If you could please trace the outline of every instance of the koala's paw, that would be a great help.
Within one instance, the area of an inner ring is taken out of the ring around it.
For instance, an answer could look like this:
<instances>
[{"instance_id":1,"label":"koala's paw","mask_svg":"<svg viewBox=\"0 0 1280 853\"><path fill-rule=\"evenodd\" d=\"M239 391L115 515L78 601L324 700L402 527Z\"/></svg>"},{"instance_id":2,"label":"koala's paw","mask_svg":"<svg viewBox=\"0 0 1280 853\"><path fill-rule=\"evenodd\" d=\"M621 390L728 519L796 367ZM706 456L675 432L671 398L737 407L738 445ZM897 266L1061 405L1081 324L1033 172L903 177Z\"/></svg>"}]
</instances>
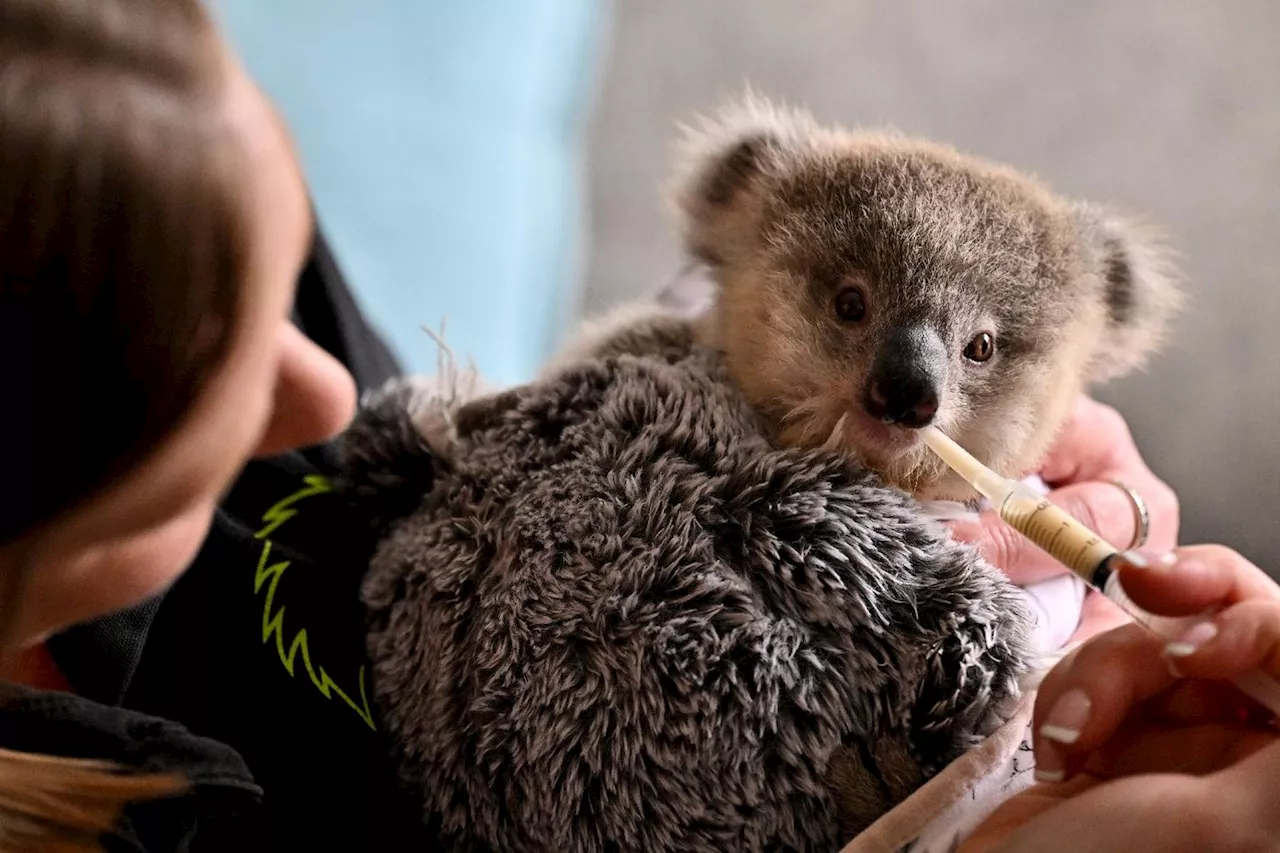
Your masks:
<instances>
[{"instance_id":1,"label":"koala's paw","mask_svg":"<svg viewBox=\"0 0 1280 853\"><path fill-rule=\"evenodd\" d=\"M371 525L378 527L409 512L434 485L439 471L447 462L451 439L450 420L435 383L428 378L404 377L390 380L363 396L356 418L336 443L344 490L354 505L369 515Z\"/></svg>"},{"instance_id":2,"label":"koala's paw","mask_svg":"<svg viewBox=\"0 0 1280 853\"><path fill-rule=\"evenodd\" d=\"M454 414L465 403L489 392L488 386L474 369L462 370L450 369L441 374L396 377L366 394L361 403L361 411L357 418L357 425L362 419L379 423L383 427L394 422L407 422L414 427L418 435L432 451L441 456L447 456L454 439Z\"/></svg>"}]
</instances>

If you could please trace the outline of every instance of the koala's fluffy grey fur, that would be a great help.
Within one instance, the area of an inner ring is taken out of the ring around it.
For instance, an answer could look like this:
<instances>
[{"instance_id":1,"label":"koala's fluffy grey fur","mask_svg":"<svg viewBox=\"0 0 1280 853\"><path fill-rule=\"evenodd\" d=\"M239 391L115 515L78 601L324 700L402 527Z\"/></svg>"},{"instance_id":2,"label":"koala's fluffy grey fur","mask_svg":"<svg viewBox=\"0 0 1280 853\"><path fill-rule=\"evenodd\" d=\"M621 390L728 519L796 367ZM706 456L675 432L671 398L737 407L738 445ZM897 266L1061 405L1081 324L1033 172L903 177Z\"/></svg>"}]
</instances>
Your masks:
<instances>
[{"instance_id":1,"label":"koala's fluffy grey fur","mask_svg":"<svg viewBox=\"0 0 1280 853\"><path fill-rule=\"evenodd\" d=\"M885 133L858 133L822 127L803 112L781 109L753 96L687 134L684 167L674 193L689 253L708 265L719 291L703 331L704 342L723 350L735 383L771 422L775 440L783 444L840 446L893 483L922 496L964 499L973 493L933 457L908 427L881 424L883 410L868 413L868 381L877 373L891 384L914 374L936 393L937 410L926 417L1002 474L1021 477L1039 463L1077 395L1089 384L1136 369L1158 345L1180 300L1172 269L1153 232L1101 208L1060 198L1027 176L936 144ZM838 317L833 303L849 287L863 300L866 315L853 323ZM995 349L984 363L965 358L966 343L986 331Z\"/></svg>"},{"instance_id":2,"label":"koala's fluffy grey fur","mask_svg":"<svg viewBox=\"0 0 1280 853\"><path fill-rule=\"evenodd\" d=\"M914 400L913 423L932 419L1000 471L1018 475L1036 462L1083 385L1134 368L1158 340L1177 297L1159 253L1114 216L1058 199L1028 179L933 144L819 128L810 118L751 101L692 134L692 154L676 192L690 254L708 266L719 290L706 317L693 320L657 309L620 315L590 331L536 383L462 402L398 383L368 402L344 440L351 493L386 533L366 580L373 696L408 786L421 793L424 815L438 819L448 849L479 851L832 851L1000 723L1029 664L1029 618L1014 588L969 548L952 542L897 485L923 496L968 495L894 425L866 419L862 407L887 405L867 384L926 378L937 407ZM961 353L977 330L991 333L995 354L969 366ZM866 316L837 323L831 305L853 286Z\"/></svg>"}]
</instances>

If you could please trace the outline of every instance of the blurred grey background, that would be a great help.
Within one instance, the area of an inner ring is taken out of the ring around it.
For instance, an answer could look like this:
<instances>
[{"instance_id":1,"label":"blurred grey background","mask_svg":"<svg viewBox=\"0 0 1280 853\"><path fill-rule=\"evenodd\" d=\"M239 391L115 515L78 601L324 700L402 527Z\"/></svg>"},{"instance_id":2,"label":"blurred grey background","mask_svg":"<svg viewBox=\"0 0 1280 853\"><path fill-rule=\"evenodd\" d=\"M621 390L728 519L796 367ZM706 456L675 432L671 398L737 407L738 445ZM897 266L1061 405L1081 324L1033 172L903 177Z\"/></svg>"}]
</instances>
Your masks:
<instances>
[{"instance_id":1,"label":"blurred grey background","mask_svg":"<svg viewBox=\"0 0 1280 853\"><path fill-rule=\"evenodd\" d=\"M845 124L888 124L1035 172L1057 190L1147 215L1164 228L1182 255L1193 296L1171 349L1144 374L1110 386L1098 395L1124 411L1152 468L1178 490L1183 502L1183 542L1216 541L1236 547L1275 574L1280 568L1275 518L1280 500L1276 439L1280 410L1280 5L1273 0L1075 0L1071 3L909 0L883 4L853 0L620 0L615 7L589 141L589 238L582 310L591 313L650 291L676 271L680 257L658 188L668 175L675 124L740 93L748 82L765 94L810 108L820 120Z\"/></svg>"}]
</instances>

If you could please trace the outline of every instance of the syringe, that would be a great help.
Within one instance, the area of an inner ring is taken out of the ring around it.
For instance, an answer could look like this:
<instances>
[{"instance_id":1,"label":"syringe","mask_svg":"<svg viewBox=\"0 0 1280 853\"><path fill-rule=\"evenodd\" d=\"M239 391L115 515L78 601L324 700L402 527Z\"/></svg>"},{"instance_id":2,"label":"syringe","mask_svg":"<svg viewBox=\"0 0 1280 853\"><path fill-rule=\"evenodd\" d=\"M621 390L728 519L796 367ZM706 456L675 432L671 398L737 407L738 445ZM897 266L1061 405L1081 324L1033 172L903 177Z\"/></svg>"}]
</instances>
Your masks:
<instances>
[{"instance_id":1,"label":"syringe","mask_svg":"<svg viewBox=\"0 0 1280 853\"><path fill-rule=\"evenodd\" d=\"M1203 615L1177 618L1157 616L1138 607L1125 593L1113 565L1118 551L1085 525L1024 484L1001 476L992 471L934 426L922 429L923 440L944 462L992 503L1001 519L1032 541L1140 623L1164 640L1177 641L1194 625L1211 617ZM1240 690L1280 717L1280 682L1259 671L1252 671L1233 681Z\"/></svg>"}]
</instances>

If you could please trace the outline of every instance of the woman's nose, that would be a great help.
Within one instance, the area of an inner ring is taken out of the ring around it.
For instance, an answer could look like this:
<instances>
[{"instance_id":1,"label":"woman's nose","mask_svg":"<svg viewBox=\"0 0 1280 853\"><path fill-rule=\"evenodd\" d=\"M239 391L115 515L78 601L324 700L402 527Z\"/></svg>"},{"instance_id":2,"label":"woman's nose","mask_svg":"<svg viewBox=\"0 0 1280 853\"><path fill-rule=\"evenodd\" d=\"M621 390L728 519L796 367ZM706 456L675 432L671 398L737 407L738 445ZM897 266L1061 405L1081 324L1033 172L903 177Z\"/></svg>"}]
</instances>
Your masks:
<instances>
[{"instance_id":1,"label":"woman's nose","mask_svg":"<svg viewBox=\"0 0 1280 853\"><path fill-rule=\"evenodd\" d=\"M352 376L339 362L286 321L281 326L282 341L271 419L257 450L257 455L266 456L320 443L334 436L346 426L354 415L356 400L356 388Z\"/></svg>"}]
</instances>

